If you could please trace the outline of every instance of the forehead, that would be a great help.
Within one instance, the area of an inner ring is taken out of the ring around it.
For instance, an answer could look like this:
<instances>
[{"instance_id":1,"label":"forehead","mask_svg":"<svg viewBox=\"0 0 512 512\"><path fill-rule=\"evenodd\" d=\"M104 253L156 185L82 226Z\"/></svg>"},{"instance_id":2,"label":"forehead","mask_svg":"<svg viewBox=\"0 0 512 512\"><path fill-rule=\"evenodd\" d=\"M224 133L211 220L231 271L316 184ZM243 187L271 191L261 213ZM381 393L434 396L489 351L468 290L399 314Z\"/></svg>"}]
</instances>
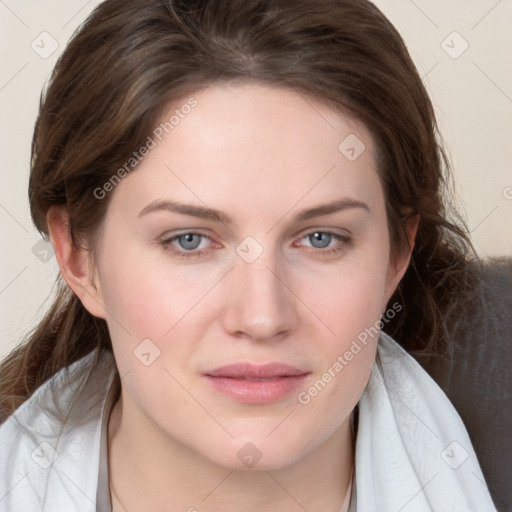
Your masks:
<instances>
[{"instance_id":1,"label":"forehead","mask_svg":"<svg viewBox=\"0 0 512 512\"><path fill-rule=\"evenodd\" d=\"M127 200L130 207L144 208L148 202L158 199L170 198L222 210L245 207L251 216L257 208L275 214L296 204L299 208L348 195L371 204L378 201L381 190L375 164L373 139L365 126L356 120L332 109L317 99L294 90L253 84L216 84L175 102L164 111L151 136L154 143L134 172L129 174L116 188L113 201Z\"/></svg>"},{"instance_id":2,"label":"forehead","mask_svg":"<svg viewBox=\"0 0 512 512\"><path fill-rule=\"evenodd\" d=\"M366 127L354 118L345 113L335 110L319 99L295 89L250 83L238 84L218 83L175 102L162 113L159 125L164 128L170 119L175 123L170 131L163 136L170 143L184 143L203 152L217 152L222 145L231 150L229 154L236 154L235 150L238 145L245 142L244 151L253 149L252 154L261 158L267 154L274 158L280 155L289 159L293 154L310 153L313 157L317 151L337 154L339 150L339 143L348 136L357 134L362 143L372 152L373 141ZM186 107L192 97L197 105L192 109ZM195 130L194 138L190 138L190 132ZM186 113L177 116L181 111Z\"/></svg>"}]
</instances>

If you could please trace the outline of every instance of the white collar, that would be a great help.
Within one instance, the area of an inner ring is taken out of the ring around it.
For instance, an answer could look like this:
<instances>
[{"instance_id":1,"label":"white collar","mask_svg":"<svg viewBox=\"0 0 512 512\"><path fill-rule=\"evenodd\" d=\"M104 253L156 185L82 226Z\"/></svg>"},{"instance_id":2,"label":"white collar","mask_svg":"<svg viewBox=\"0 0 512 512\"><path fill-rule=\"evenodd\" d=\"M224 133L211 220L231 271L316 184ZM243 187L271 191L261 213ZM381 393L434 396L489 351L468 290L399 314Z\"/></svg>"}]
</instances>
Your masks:
<instances>
[{"instance_id":1,"label":"white collar","mask_svg":"<svg viewBox=\"0 0 512 512\"><path fill-rule=\"evenodd\" d=\"M416 360L390 337L381 331L378 347L378 354L372 368L372 374L359 401L359 424L356 451L357 509L364 512L377 511L426 512L496 512L468 434L459 414L441 389Z\"/></svg>"}]
</instances>

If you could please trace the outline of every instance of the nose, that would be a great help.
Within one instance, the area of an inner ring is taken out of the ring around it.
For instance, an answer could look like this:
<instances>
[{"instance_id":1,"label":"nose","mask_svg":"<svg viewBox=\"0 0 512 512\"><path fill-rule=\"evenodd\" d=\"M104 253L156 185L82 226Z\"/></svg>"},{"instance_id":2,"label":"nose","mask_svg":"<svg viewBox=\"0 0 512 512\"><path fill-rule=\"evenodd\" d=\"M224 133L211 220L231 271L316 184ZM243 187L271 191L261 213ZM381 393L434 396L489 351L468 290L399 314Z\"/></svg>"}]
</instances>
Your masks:
<instances>
[{"instance_id":1,"label":"nose","mask_svg":"<svg viewBox=\"0 0 512 512\"><path fill-rule=\"evenodd\" d=\"M223 319L224 329L230 334L239 337L261 342L284 337L294 328L298 325L297 300L293 292L283 265L277 266L275 255L272 251L266 251L261 256L251 263L246 262L243 258L236 256L233 268L227 277L229 279L227 305Z\"/></svg>"}]
</instances>

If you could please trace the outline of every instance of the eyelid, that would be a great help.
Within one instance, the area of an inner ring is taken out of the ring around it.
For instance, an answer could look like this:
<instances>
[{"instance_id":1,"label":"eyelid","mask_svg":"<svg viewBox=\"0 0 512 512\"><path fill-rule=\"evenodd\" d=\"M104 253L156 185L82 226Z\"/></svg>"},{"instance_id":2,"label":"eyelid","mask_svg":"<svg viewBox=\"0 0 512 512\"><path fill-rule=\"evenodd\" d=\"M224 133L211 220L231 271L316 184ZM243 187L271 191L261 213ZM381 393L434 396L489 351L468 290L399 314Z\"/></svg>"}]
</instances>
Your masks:
<instances>
[{"instance_id":1,"label":"eyelid","mask_svg":"<svg viewBox=\"0 0 512 512\"><path fill-rule=\"evenodd\" d=\"M309 228L302 229L292 238L298 238L298 237L302 238L307 235L317 232L333 234L340 236L353 236L351 231L346 228L336 227L307 227Z\"/></svg>"}]
</instances>

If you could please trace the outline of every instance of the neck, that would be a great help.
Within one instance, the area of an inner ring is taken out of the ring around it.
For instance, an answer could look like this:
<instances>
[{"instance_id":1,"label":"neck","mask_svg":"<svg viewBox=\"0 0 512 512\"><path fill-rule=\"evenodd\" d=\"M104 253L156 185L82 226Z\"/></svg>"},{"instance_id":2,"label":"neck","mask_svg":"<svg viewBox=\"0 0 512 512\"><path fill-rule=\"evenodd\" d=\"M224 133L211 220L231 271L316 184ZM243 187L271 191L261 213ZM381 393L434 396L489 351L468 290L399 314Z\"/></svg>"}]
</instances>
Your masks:
<instances>
[{"instance_id":1,"label":"neck","mask_svg":"<svg viewBox=\"0 0 512 512\"><path fill-rule=\"evenodd\" d=\"M113 497L113 512L138 510L174 512L180 511L197 512L203 511L218 512L229 509L244 512L254 512L264 510L268 512L302 512L306 510L321 510L327 512L345 512L348 508L350 498L354 455L354 441L349 417L329 439L303 458L286 467L272 470L239 470L220 466L188 447L167 436L154 425L138 421L137 414L129 413L129 420L121 397L115 405L110 416L108 427L108 438L109 476Z\"/></svg>"}]
</instances>

